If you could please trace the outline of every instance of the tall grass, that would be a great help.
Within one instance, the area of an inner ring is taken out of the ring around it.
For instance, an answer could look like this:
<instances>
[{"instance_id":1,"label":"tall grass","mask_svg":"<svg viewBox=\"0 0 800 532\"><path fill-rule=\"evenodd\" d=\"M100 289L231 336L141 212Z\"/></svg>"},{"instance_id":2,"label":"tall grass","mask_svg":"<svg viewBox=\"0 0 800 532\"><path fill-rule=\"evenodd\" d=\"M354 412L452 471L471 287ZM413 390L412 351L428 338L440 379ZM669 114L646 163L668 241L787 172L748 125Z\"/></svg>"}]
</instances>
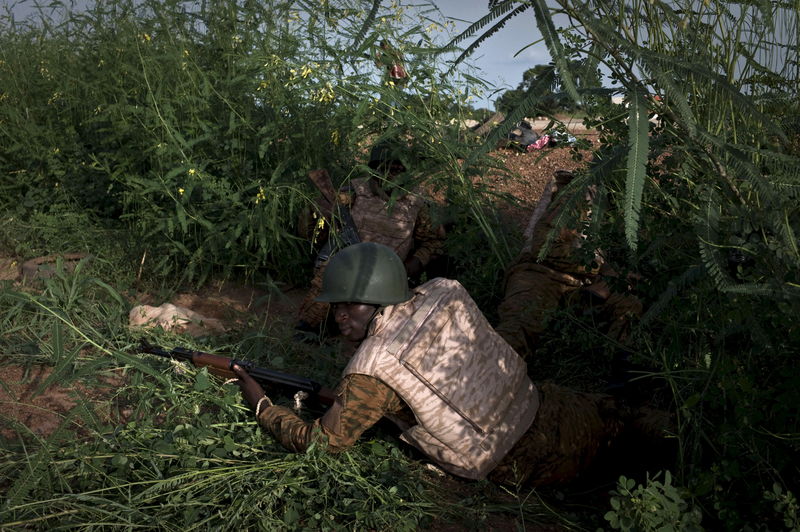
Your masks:
<instances>
[{"instance_id":1,"label":"tall grass","mask_svg":"<svg viewBox=\"0 0 800 532\"><path fill-rule=\"evenodd\" d=\"M73 11L57 1L33 19L0 18L2 34L0 57L0 137L6 149L0 156L0 188L4 210L16 213L16 222L56 226L60 212L80 212L130 244L129 260L143 263L149 275L201 281L212 272L252 275L257 272L290 281L303 279L311 262L309 244L295 228L300 213L311 206L315 194L306 176L311 168L327 167L338 183L364 172L365 150L378 138L408 140L418 177L452 188L447 161L465 152L450 117L466 99L457 79L439 77L444 62L431 54L433 28L445 28L434 7L381 6L373 25L364 29L369 12L347 2L312 2L217 0L191 5L180 2L121 2L89 4L85 10ZM387 81L374 58L379 40L391 41L403 54L412 80L403 88ZM488 230L478 196L465 192L453 198L456 207L463 205ZM461 190L472 186L459 167L456 178ZM60 252L58 239L50 239L39 245ZM502 257L502 242L493 248Z\"/></svg>"},{"instance_id":2,"label":"tall grass","mask_svg":"<svg viewBox=\"0 0 800 532\"><path fill-rule=\"evenodd\" d=\"M94 275L88 262L83 262L70 274L59 268L40 293L7 289L0 291L0 345L4 364L47 365L53 369L37 388L38 394L55 385L64 390L91 390L92 400L80 398L75 408L64 414L57 431L40 437L6 407L0 413L0 425L10 437L0 436L0 520L5 528L30 530L140 528L164 530L351 530L355 529L416 530L442 523L479 525L498 515L507 522L534 523L559 519L536 499L523 505L524 493L507 496L487 483L461 486L464 494L442 492L439 479L403 450L395 436L380 427L368 433L356 447L334 456L317 444L302 454L290 454L256 424L237 386L223 385L203 370L153 357L138 357L132 352L143 334L148 341L228 353L274 367L284 356L290 370L304 374L302 346L285 344L285 331L270 324L244 334L199 341L161 331L133 332L124 327L129 305L116 290ZM281 404L292 405L291 398L271 394ZM332 383L334 372L314 377ZM252 338L258 336L259 346L254 352Z\"/></svg>"}]
</instances>

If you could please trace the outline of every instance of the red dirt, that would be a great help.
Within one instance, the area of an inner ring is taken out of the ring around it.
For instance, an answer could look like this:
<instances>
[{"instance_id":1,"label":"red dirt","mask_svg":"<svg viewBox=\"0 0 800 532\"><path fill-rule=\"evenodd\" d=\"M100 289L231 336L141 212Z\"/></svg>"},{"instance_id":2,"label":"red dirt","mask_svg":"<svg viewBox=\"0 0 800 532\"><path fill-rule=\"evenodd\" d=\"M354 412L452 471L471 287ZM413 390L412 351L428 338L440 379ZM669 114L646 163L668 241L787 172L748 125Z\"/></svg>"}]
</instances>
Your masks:
<instances>
[{"instance_id":1,"label":"red dirt","mask_svg":"<svg viewBox=\"0 0 800 532\"><path fill-rule=\"evenodd\" d=\"M114 389L122 384L122 379L117 377L104 377L100 380L106 384L101 387L90 387L75 383L66 388L55 384L39 391L42 384L51 376L53 368L41 365L35 365L26 370L22 365L2 365L0 369L0 436L8 439L38 437L49 437L68 417L68 413L80 403L90 405L96 416L109 421L113 415L109 399ZM72 428L80 428L80 421L75 417Z\"/></svg>"}]
</instances>

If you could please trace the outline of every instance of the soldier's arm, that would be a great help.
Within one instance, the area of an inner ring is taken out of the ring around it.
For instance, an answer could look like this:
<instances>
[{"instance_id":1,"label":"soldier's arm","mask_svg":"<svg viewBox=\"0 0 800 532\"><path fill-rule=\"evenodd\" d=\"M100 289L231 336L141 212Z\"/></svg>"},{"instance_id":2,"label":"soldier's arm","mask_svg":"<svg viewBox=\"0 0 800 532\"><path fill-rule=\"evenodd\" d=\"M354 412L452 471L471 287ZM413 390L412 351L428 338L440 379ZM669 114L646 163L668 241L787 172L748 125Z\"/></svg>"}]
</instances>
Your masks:
<instances>
[{"instance_id":1,"label":"soldier's arm","mask_svg":"<svg viewBox=\"0 0 800 532\"><path fill-rule=\"evenodd\" d=\"M376 378L356 374L345 377L336 388L337 399L322 418L309 422L302 419L290 409L282 406L271 406L261 412L258 420L262 427L270 431L283 446L294 452L304 452L315 438L327 439L328 450L334 452L343 450L353 445L359 438L363 432L375 424L383 415L399 410L402 406L402 402L393 390Z\"/></svg>"}]
</instances>

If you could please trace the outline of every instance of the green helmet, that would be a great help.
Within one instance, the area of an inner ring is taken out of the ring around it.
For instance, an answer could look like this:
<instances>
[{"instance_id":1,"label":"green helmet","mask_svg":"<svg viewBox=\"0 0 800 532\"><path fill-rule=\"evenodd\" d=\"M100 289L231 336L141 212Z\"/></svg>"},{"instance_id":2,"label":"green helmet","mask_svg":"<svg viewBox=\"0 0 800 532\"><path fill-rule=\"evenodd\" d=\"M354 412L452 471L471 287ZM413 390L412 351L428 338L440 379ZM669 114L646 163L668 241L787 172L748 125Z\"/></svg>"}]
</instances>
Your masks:
<instances>
[{"instance_id":1,"label":"green helmet","mask_svg":"<svg viewBox=\"0 0 800 532\"><path fill-rule=\"evenodd\" d=\"M369 242L362 242L344 248L331 258L323 274L321 294L317 297L316 301L332 303L357 303L383 305L391 305L407 301L411 296L408 286L407 275L403 262L391 248L380 244Z\"/></svg>"}]
</instances>

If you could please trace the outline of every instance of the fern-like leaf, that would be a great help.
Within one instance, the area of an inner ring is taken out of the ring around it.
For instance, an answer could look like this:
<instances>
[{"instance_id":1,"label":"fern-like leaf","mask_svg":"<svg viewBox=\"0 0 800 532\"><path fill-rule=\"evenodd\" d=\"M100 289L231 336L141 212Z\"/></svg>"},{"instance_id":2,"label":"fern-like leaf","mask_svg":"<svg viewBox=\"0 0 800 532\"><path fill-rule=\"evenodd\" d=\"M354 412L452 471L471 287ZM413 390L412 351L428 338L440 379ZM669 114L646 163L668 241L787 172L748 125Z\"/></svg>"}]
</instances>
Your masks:
<instances>
[{"instance_id":1,"label":"fern-like leaf","mask_svg":"<svg viewBox=\"0 0 800 532\"><path fill-rule=\"evenodd\" d=\"M730 280L725 273L717 252L718 231L720 216L720 207L717 195L713 190L709 190L704 211L704 216L701 222L702 226L698 230L698 243L700 256L706 271L714 282L718 289L722 290L731 284Z\"/></svg>"},{"instance_id":2,"label":"fern-like leaf","mask_svg":"<svg viewBox=\"0 0 800 532\"><path fill-rule=\"evenodd\" d=\"M499 17L516 8L514 6L517 0L507 0L490 7L489 13L482 17L477 21L473 23L462 32L451 40L442 50L451 50L460 43L470 38L483 28Z\"/></svg>"},{"instance_id":3,"label":"fern-like leaf","mask_svg":"<svg viewBox=\"0 0 800 532\"><path fill-rule=\"evenodd\" d=\"M447 75L453 72L457 65L472 54L482 43L505 26L508 21L515 16L526 10L529 6L525 4L517 7L495 24L467 47L456 59L449 70Z\"/></svg>"},{"instance_id":4,"label":"fern-like leaf","mask_svg":"<svg viewBox=\"0 0 800 532\"><path fill-rule=\"evenodd\" d=\"M647 114L647 104L639 90L634 90L631 95L628 120L629 134L625 200L624 205L625 231L627 243L632 250L636 250L638 245L638 233L642 198L646 176L646 167L649 144L649 122Z\"/></svg>"},{"instance_id":5,"label":"fern-like leaf","mask_svg":"<svg viewBox=\"0 0 800 532\"><path fill-rule=\"evenodd\" d=\"M796 156L782 153L763 148L740 144L731 144L728 145L742 153L746 153L753 157L757 157L763 165L767 167L770 172L780 174L780 178L788 178L794 182L789 183L782 179L780 182L772 181L772 184L777 186L784 185L798 185L800 180L800 159Z\"/></svg>"},{"instance_id":6,"label":"fern-like leaf","mask_svg":"<svg viewBox=\"0 0 800 532\"><path fill-rule=\"evenodd\" d=\"M709 69L707 65L693 62L688 62L682 59L644 49L636 48L638 56L642 65L656 76L659 82L667 80L662 74L669 73L673 79L688 79L692 76L706 80L713 84L713 91L724 94L730 98L731 104L737 111L747 115L753 120L759 122L769 132L786 141L786 137L781 127L770 117L761 112L754 104L754 99L741 93L739 89L727 81L724 77Z\"/></svg>"},{"instance_id":7,"label":"fern-like leaf","mask_svg":"<svg viewBox=\"0 0 800 532\"><path fill-rule=\"evenodd\" d=\"M566 91L572 98L574 102L580 104L580 97L569 66L569 62L557 32L545 0L533 0L531 4L534 10L537 26L540 31L553 60L557 67L562 80L563 85Z\"/></svg>"},{"instance_id":8,"label":"fern-like leaf","mask_svg":"<svg viewBox=\"0 0 800 532\"><path fill-rule=\"evenodd\" d=\"M377 13L381 3L381 0L373 0L372 6L363 23L353 39L350 49L351 55L356 55L359 51L359 47L364 38L376 19Z\"/></svg>"},{"instance_id":9,"label":"fern-like leaf","mask_svg":"<svg viewBox=\"0 0 800 532\"><path fill-rule=\"evenodd\" d=\"M787 284L781 285L777 285L757 283L747 283L745 284L738 284L724 287L721 291L732 294L738 294L752 296L783 297L796 297L800 296L800 288Z\"/></svg>"}]
</instances>

